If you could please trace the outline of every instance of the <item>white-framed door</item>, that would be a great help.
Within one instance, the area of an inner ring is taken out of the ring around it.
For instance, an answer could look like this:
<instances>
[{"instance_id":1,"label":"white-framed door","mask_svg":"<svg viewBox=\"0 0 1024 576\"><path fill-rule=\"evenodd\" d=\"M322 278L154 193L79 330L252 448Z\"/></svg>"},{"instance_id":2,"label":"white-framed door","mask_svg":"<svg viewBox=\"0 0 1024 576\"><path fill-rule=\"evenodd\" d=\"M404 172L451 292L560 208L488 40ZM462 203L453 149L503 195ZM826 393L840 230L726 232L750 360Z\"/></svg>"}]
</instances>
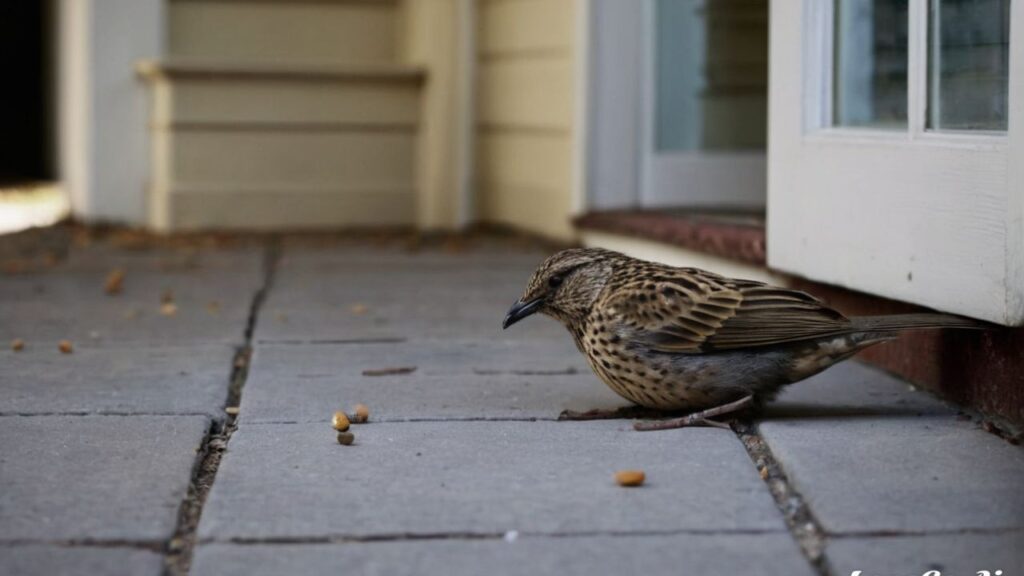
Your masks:
<instances>
[{"instance_id":1,"label":"white-framed door","mask_svg":"<svg viewBox=\"0 0 1024 576\"><path fill-rule=\"evenodd\" d=\"M771 267L817 280L1008 325L1024 324L1024 2L936 0L804 0L772 3L768 209L768 260Z\"/></svg>"},{"instance_id":2,"label":"white-framed door","mask_svg":"<svg viewBox=\"0 0 1024 576\"><path fill-rule=\"evenodd\" d=\"M585 180L588 188L587 209L635 207L652 208L698 208L763 209L766 195L767 69L767 0L728 2L709 0L589 0L588 10ZM759 39L750 30L761 26Z\"/></svg>"},{"instance_id":3,"label":"white-framed door","mask_svg":"<svg viewBox=\"0 0 1024 576\"><path fill-rule=\"evenodd\" d=\"M643 38L644 66L642 110L640 204L645 207L764 208L766 193L767 69L768 0L725 2L710 0L643 0Z\"/></svg>"}]
</instances>

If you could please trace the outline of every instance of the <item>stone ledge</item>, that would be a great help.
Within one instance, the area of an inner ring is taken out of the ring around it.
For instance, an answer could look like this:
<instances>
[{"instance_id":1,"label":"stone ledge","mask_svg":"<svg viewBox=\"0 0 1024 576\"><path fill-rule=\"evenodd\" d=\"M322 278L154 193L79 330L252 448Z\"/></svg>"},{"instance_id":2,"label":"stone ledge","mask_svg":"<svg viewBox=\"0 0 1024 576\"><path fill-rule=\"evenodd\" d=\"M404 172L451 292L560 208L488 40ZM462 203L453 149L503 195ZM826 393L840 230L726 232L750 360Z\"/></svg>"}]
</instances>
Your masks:
<instances>
[{"instance_id":1,"label":"stone ledge","mask_svg":"<svg viewBox=\"0 0 1024 576\"><path fill-rule=\"evenodd\" d=\"M750 213L724 213L689 211L612 210L587 213L573 220L575 227L580 230L601 231L648 239L760 266L766 265L765 225L763 216Z\"/></svg>"}]
</instances>

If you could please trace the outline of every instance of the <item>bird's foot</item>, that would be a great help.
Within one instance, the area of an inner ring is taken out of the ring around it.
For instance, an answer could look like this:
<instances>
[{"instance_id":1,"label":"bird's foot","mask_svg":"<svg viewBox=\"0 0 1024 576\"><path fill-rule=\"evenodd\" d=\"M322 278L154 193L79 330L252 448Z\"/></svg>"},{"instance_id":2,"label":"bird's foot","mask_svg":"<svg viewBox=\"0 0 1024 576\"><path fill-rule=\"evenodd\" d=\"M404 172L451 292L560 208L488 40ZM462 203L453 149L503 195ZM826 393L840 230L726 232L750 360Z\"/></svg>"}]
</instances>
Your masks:
<instances>
[{"instance_id":1,"label":"bird's foot","mask_svg":"<svg viewBox=\"0 0 1024 576\"><path fill-rule=\"evenodd\" d=\"M626 406L614 409L596 409L584 411L565 410L561 412L557 419L561 421L602 420L609 419L621 419L654 418L660 416L665 416L664 412L638 406Z\"/></svg>"},{"instance_id":2,"label":"bird's foot","mask_svg":"<svg viewBox=\"0 0 1024 576\"><path fill-rule=\"evenodd\" d=\"M693 426L709 426L727 429L731 428L728 423L717 421L710 418L740 411L753 404L753 396L747 396L736 401L674 419L654 422L638 422L634 424L634 429L638 431L646 431L665 430Z\"/></svg>"}]
</instances>

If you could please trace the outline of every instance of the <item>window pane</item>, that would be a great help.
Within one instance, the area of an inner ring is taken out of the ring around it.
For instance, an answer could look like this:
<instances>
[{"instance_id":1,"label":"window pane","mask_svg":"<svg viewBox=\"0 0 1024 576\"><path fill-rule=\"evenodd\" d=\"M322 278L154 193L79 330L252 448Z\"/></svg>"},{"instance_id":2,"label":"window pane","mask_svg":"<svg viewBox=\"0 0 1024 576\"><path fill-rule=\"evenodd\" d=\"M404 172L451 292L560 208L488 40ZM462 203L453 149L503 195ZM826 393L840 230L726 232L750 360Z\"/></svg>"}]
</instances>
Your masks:
<instances>
[{"instance_id":1,"label":"window pane","mask_svg":"<svg viewBox=\"0 0 1024 576\"><path fill-rule=\"evenodd\" d=\"M655 4L655 149L662 151L764 149L767 130L768 0L658 0Z\"/></svg>"},{"instance_id":2,"label":"window pane","mask_svg":"<svg viewBox=\"0 0 1024 576\"><path fill-rule=\"evenodd\" d=\"M835 0L833 100L833 124L837 126L867 127L889 129L905 129L907 125L908 10L908 0Z\"/></svg>"},{"instance_id":3,"label":"window pane","mask_svg":"<svg viewBox=\"0 0 1024 576\"><path fill-rule=\"evenodd\" d=\"M956 130L1007 130L1009 51L1009 18L1010 0L932 0L930 7L929 30L929 83L928 128Z\"/></svg>"}]
</instances>

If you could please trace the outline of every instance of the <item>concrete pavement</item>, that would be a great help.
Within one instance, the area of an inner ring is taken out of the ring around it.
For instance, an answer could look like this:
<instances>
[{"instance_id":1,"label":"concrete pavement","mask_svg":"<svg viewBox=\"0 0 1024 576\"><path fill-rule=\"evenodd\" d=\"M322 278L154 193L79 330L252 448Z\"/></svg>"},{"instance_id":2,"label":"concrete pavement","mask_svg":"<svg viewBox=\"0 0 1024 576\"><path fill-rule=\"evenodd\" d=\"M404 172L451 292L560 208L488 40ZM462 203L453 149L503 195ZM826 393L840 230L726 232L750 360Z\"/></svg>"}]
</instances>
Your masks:
<instances>
[{"instance_id":1,"label":"concrete pavement","mask_svg":"<svg viewBox=\"0 0 1024 576\"><path fill-rule=\"evenodd\" d=\"M335 570L364 574L592 574L634 572L648 574L917 574L940 565L948 573L1024 569L1024 452L957 416L957 410L873 369L849 362L792 388L741 434L707 427L638 434L628 421L558 422L560 411L624 405L591 374L560 325L538 317L502 333L499 322L544 252L496 238L410 250L401 242L316 242L285 238L224 247L127 249L103 242L73 249L67 260L44 272L0 277L0 338L25 340L24 351L0 350L0 573L155 573L240 574L320 573ZM353 426L355 445L339 446L329 425L331 414L359 402L371 406L371 423ZM623 467L644 469L649 481L639 489L619 488L611 476ZM109 296L103 289L106 276L115 267L126 271L123 293ZM74 341L72 355L56 350L61 339ZM412 368L408 373L373 375L392 368ZM751 452L751 437L767 451Z\"/></svg>"}]
</instances>

